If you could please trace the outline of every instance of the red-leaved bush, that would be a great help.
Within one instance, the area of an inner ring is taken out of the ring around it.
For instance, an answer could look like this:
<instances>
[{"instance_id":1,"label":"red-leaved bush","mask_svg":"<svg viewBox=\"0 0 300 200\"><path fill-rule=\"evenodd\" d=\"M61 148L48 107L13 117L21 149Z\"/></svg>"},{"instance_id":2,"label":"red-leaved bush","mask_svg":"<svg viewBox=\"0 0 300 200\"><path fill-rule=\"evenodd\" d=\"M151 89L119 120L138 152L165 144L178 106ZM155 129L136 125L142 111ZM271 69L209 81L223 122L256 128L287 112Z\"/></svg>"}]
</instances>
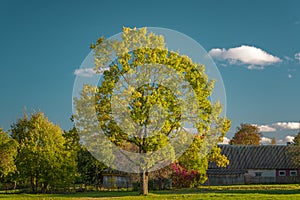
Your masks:
<instances>
[{"instance_id":1,"label":"red-leaved bush","mask_svg":"<svg viewBox=\"0 0 300 200\"><path fill-rule=\"evenodd\" d=\"M195 170L187 170L182 166L178 163L173 163L172 162L171 167L174 171L174 172L172 175L172 186L177 188L181 188L194 187L199 181L200 176L198 172Z\"/></svg>"}]
</instances>

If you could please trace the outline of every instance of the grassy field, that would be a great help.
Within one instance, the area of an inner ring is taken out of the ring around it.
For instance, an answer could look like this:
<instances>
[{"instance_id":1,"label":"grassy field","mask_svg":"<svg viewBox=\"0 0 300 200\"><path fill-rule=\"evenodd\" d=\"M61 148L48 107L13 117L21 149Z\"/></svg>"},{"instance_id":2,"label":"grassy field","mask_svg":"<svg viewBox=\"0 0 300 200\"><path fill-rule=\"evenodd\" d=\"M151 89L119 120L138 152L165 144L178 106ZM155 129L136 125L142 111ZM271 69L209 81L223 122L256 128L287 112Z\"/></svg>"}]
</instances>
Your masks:
<instances>
[{"instance_id":1,"label":"grassy field","mask_svg":"<svg viewBox=\"0 0 300 200\"><path fill-rule=\"evenodd\" d=\"M80 193L68 194L0 194L0 199L23 200L31 199L58 200L60 199L65 200L81 199L82 200L86 199L90 200L105 199L118 199L122 200L141 199L155 199L159 200L170 199L220 199L228 200L235 199L247 199L251 200L256 199L300 199L300 185L296 184L291 185L250 185L228 186L210 186L212 187L205 186L194 189L168 190L170 191L153 191L147 196L139 196L137 192L128 192L122 191L118 192L114 191L108 192L109 191Z\"/></svg>"}]
</instances>

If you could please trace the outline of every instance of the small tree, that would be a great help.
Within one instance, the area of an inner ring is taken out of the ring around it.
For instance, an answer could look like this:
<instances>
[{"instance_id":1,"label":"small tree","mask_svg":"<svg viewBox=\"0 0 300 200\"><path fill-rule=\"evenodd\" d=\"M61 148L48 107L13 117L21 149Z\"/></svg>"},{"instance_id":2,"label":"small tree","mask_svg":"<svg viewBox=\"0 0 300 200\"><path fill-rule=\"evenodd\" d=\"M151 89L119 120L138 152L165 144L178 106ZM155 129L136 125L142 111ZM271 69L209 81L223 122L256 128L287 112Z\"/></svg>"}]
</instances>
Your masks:
<instances>
[{"instance_id":1,"label":"small tree","mask_svg":"<svg viewBox=\"0 0 300 200\"><path fill-rule=\"evenodd\" d=\"M259 145L260 143L260 135L258 127L255 126L250 124L241 124L240 127L237 128L237 132L235 134L233 138L230 142L231 145Z\"/></svg>"},{"instance_id":2,"label":"small tree","mask_svg":"<svg viewBox=\"0 0 300 200\"><path fill-rule=\"evenodd\" d=\"M85 147L81 147L81 148L78 152L78 172L80 175L80 181L84 183L84 185L94 185L94 186L97 191L100 185L103 180L103 173L108 167L106 166L91 155L91 154Z\"/></svg>"},{"instance_id":3,"label":"small tree","mask_svg":"<svg viewBox=\"0 0 300 200\"><path fill-rule=\"evenodd\" d=\"M62 135L63 133L59 126L55 125L46 118L43 113L40 112L31 114L30 118L26 115L22 118L12 125L12 137L19 143L18 154L16 158L16 164L19 174L20 179L31 184L32 193L40 191L45 192L48 188L65 187L69 186L73 182L74 158L71 152L66 149L65 143L65 139Z\"/></svg>"},{"instance_id":4,"label":"small tree","mask_svg":"<svg viewBox=\"0 0 300 200\"><path fill-rule=\"evenodd\" d=\"M289 155L291 158L295 166L300 167L300 132L298 132L298 133L294 139L293 140L294 145L288 145L288 149Z\"/></svg>"},{"instance_id":5,"label":"small tree","mask_svg":"<svg viewBox=\"0 0 300 200\"><path fill-rule=\"evenodd\" d=\"M298 132L298 133L293 140L294 145L296 146L300 146L300 132Z\"/></svg>"},{"instance_id":6,"label":"small tree","mask_svg":"<svg viewBox=\"0 0 300 200\"><path fill-rule=\"evenodd\" d=\"M4 181L5 183L5 178L11 173L15 172L16 170L16 168L14 160L17 154L17 149L18 145L16 141L14 139L10 138L6 132L5 133L1 127L0 130L0 182Z\"/></svg>"},{"instance_id":7,"label":"small tree","mask_svg":"<svg viewBox=\"0 0 300 200\"><path fill-rule=\"evenodd\" d=\"M277 141L276 143L276 138L274 136L271 140L271 144L274 145L276 145Z\"/></svg>"},{"instance_id":8,"label":"small tree","mask_svg":"<svg viewBox=\"0 0 300 200\"><path fill-rule=\"evenodd\" d=\"M65 140L64 146L66 151L69 153L70 157L68 167L68 178L67 176L68 181L67 182L73 183L73 188L74 192L76 190L75 183L77 179L80 175L78 173L78 162L79 152L81 149L82 148L80 142L79 144L80 139L77 131L75 127L73 127L68 131L64 131L63 134L62 134ZM73 118L71 118L71 121L73 121Z\"/></svg>"}]
</instances>

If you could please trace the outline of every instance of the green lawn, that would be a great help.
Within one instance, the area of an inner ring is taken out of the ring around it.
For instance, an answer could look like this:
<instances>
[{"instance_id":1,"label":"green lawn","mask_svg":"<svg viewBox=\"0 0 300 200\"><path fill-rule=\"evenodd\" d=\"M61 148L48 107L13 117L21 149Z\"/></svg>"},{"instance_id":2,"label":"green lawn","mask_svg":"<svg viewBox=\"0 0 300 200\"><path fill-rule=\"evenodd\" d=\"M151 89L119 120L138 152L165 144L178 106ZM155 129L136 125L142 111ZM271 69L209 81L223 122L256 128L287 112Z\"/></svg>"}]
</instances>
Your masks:
<instances>
[{"instance_id":1,"label":"green lawn","mask_svg":"<svg viewBox=\"0 0 300 200\"><path fill-rule=\"evenodd\" d=\"M294 185L250 185L228 186L203 186L196 189L183 189L179 190L159 191L155 191L151 192L148 196L139 196L137 192L128 192L124 191L116 192L115 191L109 192L104 191L100 192L74 193L76 194L0 194L0 199L16 199L20 200L35 199L56 200L61 199L65 200L80 199L87 199L91 200L102 199L111 199L111 198L123 200L140 199L155 199L159 200L170 199L222 199L226 200L237 199L247 199L251 200L256 199L300 199L300 185L292 184Z\"/></svg>"}]
</instances>

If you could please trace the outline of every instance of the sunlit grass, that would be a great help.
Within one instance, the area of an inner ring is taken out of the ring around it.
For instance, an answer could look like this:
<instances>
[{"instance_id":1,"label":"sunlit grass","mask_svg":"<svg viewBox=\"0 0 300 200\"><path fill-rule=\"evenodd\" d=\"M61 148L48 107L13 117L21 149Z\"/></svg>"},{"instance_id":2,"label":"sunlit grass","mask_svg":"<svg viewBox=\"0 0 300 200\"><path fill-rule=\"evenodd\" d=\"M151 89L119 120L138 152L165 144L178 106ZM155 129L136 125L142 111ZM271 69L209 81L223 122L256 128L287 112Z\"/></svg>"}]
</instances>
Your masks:
<instances>
[{"instance_id":1,"label":"sunlit grass","mask_svg":"<svg viewBox=\"0 0 300 200\"><path fill-rule=\"evenodd\" d=\"M115 198L123 200L140 199L155 199L159 200L170 199L222 199L226 200L237 199L247 199L251 200L256 199L300 199L300 185L296 184L287 184L285 185L247 185L225 186L202 186L198 188L188 189L179 189L160 191L151 191L149 195L145 196L140 196L138 192L130 191L111 191L89 192L82 193L64 194L0 194L0 199L22 200L33 199L50 200L54 200L63 199L61 200L84 199L94 200L101 199L108 199Z\"/></svg>"}]
</instances>

